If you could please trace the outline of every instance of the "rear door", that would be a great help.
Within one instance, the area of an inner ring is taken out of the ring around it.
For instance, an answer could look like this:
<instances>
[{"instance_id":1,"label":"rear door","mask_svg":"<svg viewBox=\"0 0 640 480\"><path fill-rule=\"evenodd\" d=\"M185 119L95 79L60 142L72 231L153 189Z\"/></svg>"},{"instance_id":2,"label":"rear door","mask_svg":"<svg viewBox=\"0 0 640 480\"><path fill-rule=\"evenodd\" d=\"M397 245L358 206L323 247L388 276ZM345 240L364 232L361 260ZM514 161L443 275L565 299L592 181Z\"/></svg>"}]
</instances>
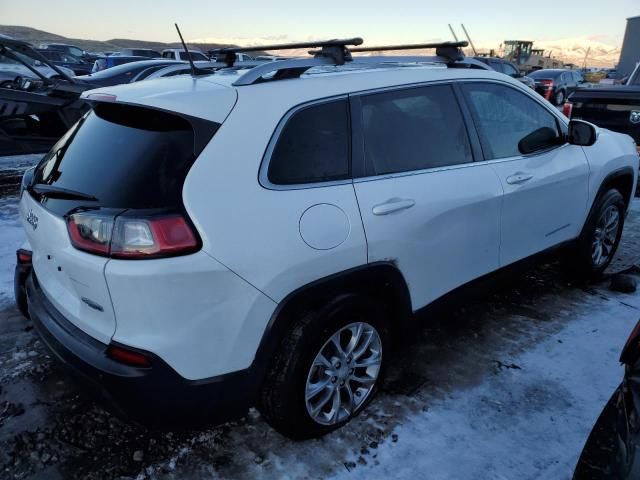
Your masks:
<instances>
[{"instance_id":1,"label":"rear door","mask_svg":"<svg viewBox=\"0 0 640 480\"><path fill-rule=\"evenodd\" d=\"M490 165L474 162L474 137L470 138L463 114L451 85L439 84L369 93L353 97L354 172L361 168L361 178L355 178L354 185L367 237L369 262L388 261L395 263L404 275L409 288L414 309L420 308L451 290L499 267L499 215L503 188Z\"/></svg>"},{"instance_id":2,"label":"rear door","mask_svg":"<svg viewBox=\"0 0 640 480\"><path fill-rule=\"evenodd\" d=\"M535 97L516 87L499 83L463 83L463 89L480 137L484 155L501 180L504 191L501 234L501 264L506 265L560 243L577 237L581 229L588 198L588 182L589 168L582 148L564 143L563 126L555 115ZM520 142L533 132L544 133L545 131L556 139L552 142L541 143L536 150L530 153L522 153Z\"/></svg>"}]
</instances>

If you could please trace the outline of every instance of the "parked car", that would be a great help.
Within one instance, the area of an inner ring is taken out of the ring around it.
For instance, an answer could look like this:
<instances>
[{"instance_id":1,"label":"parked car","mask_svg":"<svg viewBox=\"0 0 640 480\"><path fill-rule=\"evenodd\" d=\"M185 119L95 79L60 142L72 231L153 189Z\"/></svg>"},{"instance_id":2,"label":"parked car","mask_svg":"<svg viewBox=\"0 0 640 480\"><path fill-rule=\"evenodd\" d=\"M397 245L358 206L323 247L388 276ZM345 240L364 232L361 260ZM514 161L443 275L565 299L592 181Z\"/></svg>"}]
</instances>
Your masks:
<instances>
[{"instance_id":1,"label":"parked car","mask_svg":"<svg viewBox=\"0 0 640 480\"><path fill-rule=\"evenodd\" d=\"M148 57L140 56L130 56L113 55L96 60L92 68L91 73L96 73L110 68L128 63L140 61L149 59Z\"/></svg>"},{"instance_id":2,"label":"parked car","mask_svg":"<svg viewBox=\"0 0 640 480\"><path fill-rule=\"evenodd\" d=\"M57 51L66 54L92 62L101 57L101 55L89 52L86 51L76 46L72 45L56 43L45 43L40 45L39 49L43 49Z\"/></svg>"},{"instance_id":3,"label":"parked car","mask_svg":"<svg viewBox=\"0 0 640 480\"><path fill-rule=\"evenodd\" d=\"M21 78L36 78L39 76L32 70L36 70L40 74L47 78L59 78L61 75L52 68L38 60L26 56L19 53L15 53L21 58L22 62L10 57L3 53L0 53L0 70L3 74L5 86L6 87L6 82L13 82ZM72 70L63 66L58 66L58 69L67 75L72 77L76 74Z\"/></svg>"},{"instance_id":4,"label":"parked car","mask_svg":"<svg viewBox=\"0 0 640 480\"><path fill-rule=\"evenodd\" d=\"M109 56L135 57L156 58L161 58L162 56L160 52L156 50L152 49L138 48L124 48L119 51L113 53Z\"/></svg>"},{"instance_id":5,"label":"parked car","mask_svg":"<svg viewBox=\"0 0 640 480\"><path fill-rule=\"evenodd\" d=\"M255 57L246 53L238 52L236 56L238 62L245 62L258 61L258 57ZM219 53L220 48L216 48L208 51L209 58L213 61L222 61L222 57L221 59L217 60ZM284 57L280 58L284 60ZM261 61L265 61L264 59Z\"/></svg>"},{"instance_id":6,"label":"parked car","mask_svg":"<svg viewBox=\"0 0 640 480\"><path fill-rule=\"evenodd\" d=\"M623 348L620 361L624 366L624 376L622 382L610 398L596 422L585 444L575 469L573 480L598 480L602 479L633 480L640 478L640 431L638 424L640 413L640 320L636 325Z\"/></svg>"},{"instance_id":7,"label":"parked car","mask_svg":"<svg viewBox=\"0 0 640 480\"><path fill-rule=\"evenodd\" d=\"M249 70L230 68L211 75L180 77L93 90L82 95L95 107L64 136L23 181L19 210L28 240L18 254L16 296L46 345L134 417L152 423L223 421L256 405L270 424L293 439L316 437L341 426L363 410L376 392L394 344L415 320L413 314L447 293L489 273L567 243L575 271L587 276L604 271L615 253L637 179L638 156L631 138L565 117L519 81L493 71L455 67L462 54L446 43L430 61L407 68L403 60L348 57L346 47L333 40L314 58L266 63Z\"/></svg>"},{"instance_id":8,"label":"parked car","mask_svg":"<svg viewBox=\"0 0 640 480\"><path fill-rule=\"evenodd\" d=\"M635 140L636 144L640 144L640 68L636 67L625 85L601 85L590 88L578 88L568 98L563 110L567 117L589 121L601 127L629 135Z\"/></svg>"},{"instance_id":9,"label":"parked car","mask_svg":"<svg viewBox=\"0 0 640 480\"><path fill-rule=\"evenodd\" d=\"M577 70L551 69L543 69L530 72L529 77L533 79L535 83L535 90L546 99L555 105L563 105L568 96L581 85L586 83L581 73Z\"/></svg>"},{"instance_id":10,"label":"parked car","mask_svg":"<svg viewBox=\"0 0 640 480\"><path fill-rule=\"evenodd\" d=\"M184 49L166 49L162 51L162 58L165 58L179 60L188 61L188 57ZM191 50L190 48L189 53L193 61L210 61L210 58L199 50Z\"/></svg>"},{"instance_id":11,"label":"parked car","mask_svg":"<svg viewBox=\"0 0 640 480\"><path fill-rule=\"evenodd\" d=\"M168 59L145 59L126 63L86 75L75 77L82 81L86 81L98 86L108 86L134 82L143 78L157 70L169 65L178 64L182 65L187 63Z\"/></svg>"},{"instance_id":12,"label":"parked car","mask_svg":"<svg viewBox=\"0 0 640 480\"><path fill-rule=\"evenodd\" d=\"M181 75L191 74L191 67L188 62L178 61L174 61L172 64L154 67L142 71L137 76L133 78L132 82L135 82L143 80L150 80ZM194 64L198 69L208 70L212 71L217 68L221 68L221 65L215 62L209 61L195 61ZM247 68L251 68L252 65L247 65ZM242 66L242 64L238 64L238 66Z\"/></svg>"},{"instance_id":13,"label":"parked car","mask_svg":"<svg viewBox=\"0 0 640 480\"><path fill-rule=\"evenodd\" d=\"M475 59L487 65L494 70L505 74L520 81L530 88L535 89L535 84L534 80L521 73L515 64L507 60L496 57L476 56Z\"/></svg>"},{"instance_id":14,"label":"parked car","mask_svg":"<svg viewBox=\"0 0 640 480\"><path fill-rule=\"evenodd\" d=\"M2 81L0 91L0 155L9 155L25 153L45 153L90 107L85 101L80 99L80 93L93 87L90 83L82 82L75 79L71 70L52 64L35 50L29 43L0 35L0 49L3 53L0 59L0 77Z\"/></svg>"},{"instance_id":15,"label":"parked car","mask_svg":"<svg viewBox=\"0 0 640 480\"><path fill-rule=\"evenodd\" d=\"M61 52L53 50L41 49L35 49L37 51L55 65L65 67L72 70L75 75L82 75L90 73L92 69L93 63L83 59Z\"/></svg>"}]
</instances>

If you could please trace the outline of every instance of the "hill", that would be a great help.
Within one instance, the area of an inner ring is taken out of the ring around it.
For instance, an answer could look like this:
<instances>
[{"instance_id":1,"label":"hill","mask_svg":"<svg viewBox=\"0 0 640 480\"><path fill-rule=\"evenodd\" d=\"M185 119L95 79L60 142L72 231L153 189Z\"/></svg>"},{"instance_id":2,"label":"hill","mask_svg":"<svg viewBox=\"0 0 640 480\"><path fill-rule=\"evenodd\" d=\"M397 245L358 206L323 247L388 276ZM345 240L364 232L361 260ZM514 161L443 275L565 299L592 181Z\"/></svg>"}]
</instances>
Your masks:
<instances>
[{"instance_id":1,"label":"hill","mask_svg":"<svg viewBox=\"0 0 640 480\"><path fill-rule=\"evenodd\" d=\"M155 49L174 48L178 48L182 45L178 42L173 42L169 43L153 41L149 41L128 39L112 39L104 41L71 38L25 26L0 25L0 33L16 39L27 41L37 48L42 43L63 43L77 46L87 51L93 52L116 51L122 48L132 47L137 48L151 48ZM189 42L189 46L195 48L205 51L214 48L229 46L224 44L214 43L199 43Z\"/></svg>"}]
</instances>

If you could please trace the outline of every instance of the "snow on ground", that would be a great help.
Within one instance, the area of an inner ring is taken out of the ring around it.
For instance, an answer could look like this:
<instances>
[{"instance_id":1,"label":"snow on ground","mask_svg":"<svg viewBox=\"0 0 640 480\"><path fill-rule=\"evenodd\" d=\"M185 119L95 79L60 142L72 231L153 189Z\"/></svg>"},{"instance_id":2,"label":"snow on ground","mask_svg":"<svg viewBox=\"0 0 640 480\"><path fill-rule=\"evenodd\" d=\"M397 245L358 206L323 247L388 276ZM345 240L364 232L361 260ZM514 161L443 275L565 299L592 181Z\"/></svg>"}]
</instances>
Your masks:
<instances>
[{"instance_id":1,"label":"snow on ground","mask_svg":"<svg viewBox=\"0 0 640 480\"><path fill-rule=\"evenodd\" d=\"M620 351L640 315L640 292L633 296L613 294L605 302L598 296L586 302L576 311L563 312L569 323L565 328L523 354L510 360L519 368L507 368L498 375L490 376L477 387L457 391L409 418L392 432L398 437L397 442L386 442L379 447L376 463L358 469L359 478L380 478L413 479L418 471L431 480L456 478L463 479L569 479L587 437L601 410L622 379L623 370L618 361ZM353 479L355 475L346 471L334 477L340 479Z\"/></svg>"}]
</instances>

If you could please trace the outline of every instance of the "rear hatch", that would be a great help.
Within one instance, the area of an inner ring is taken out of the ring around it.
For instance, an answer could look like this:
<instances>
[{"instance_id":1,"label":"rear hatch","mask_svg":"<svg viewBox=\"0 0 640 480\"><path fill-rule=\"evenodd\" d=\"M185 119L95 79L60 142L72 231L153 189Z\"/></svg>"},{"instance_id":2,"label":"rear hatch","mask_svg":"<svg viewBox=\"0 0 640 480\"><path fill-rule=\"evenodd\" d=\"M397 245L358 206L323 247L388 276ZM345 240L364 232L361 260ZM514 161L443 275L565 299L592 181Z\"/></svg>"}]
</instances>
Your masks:
<instances>
[{"instance_id":1,"label":"rear hatch","mask_svg":"<svg viewBox=\"0 0 640 480\"><path fill-rule=\"evenodd\" d=\"M640 86L618 86L607 88L588 88L576 90L568 99L573 105L571 113L572 118L585 120L593 123L600 127L627 134L633 137L636 143L640 144Z\"/></svg>"},{"instance_id":2,"label":"rear hatch","mask_svg":"<svg viewBox=\"0 0 640 480\"><path fill-rule=\"evenodd\" d=\"M148 216L157 211L183 212L182 189L184 180L196 157L220 125L214 122L144 107L113 103L100 103L63 136L37 167L32 180L22 195L20 209L25 230L33 252L33 267L38 281L46 296L69 321L98 340L107 343L116 331L116 321L105 277L105 269L110 257L111 236L116 219L141 212ZM74 230L71 224L74 217L80 215L84 223ZM87 238L95 243L86 248ZM144 260L132 260L144 267ZM82 235L87 232L90 237L80 238L78 232Z\"/></svg>"}]
</instances>

